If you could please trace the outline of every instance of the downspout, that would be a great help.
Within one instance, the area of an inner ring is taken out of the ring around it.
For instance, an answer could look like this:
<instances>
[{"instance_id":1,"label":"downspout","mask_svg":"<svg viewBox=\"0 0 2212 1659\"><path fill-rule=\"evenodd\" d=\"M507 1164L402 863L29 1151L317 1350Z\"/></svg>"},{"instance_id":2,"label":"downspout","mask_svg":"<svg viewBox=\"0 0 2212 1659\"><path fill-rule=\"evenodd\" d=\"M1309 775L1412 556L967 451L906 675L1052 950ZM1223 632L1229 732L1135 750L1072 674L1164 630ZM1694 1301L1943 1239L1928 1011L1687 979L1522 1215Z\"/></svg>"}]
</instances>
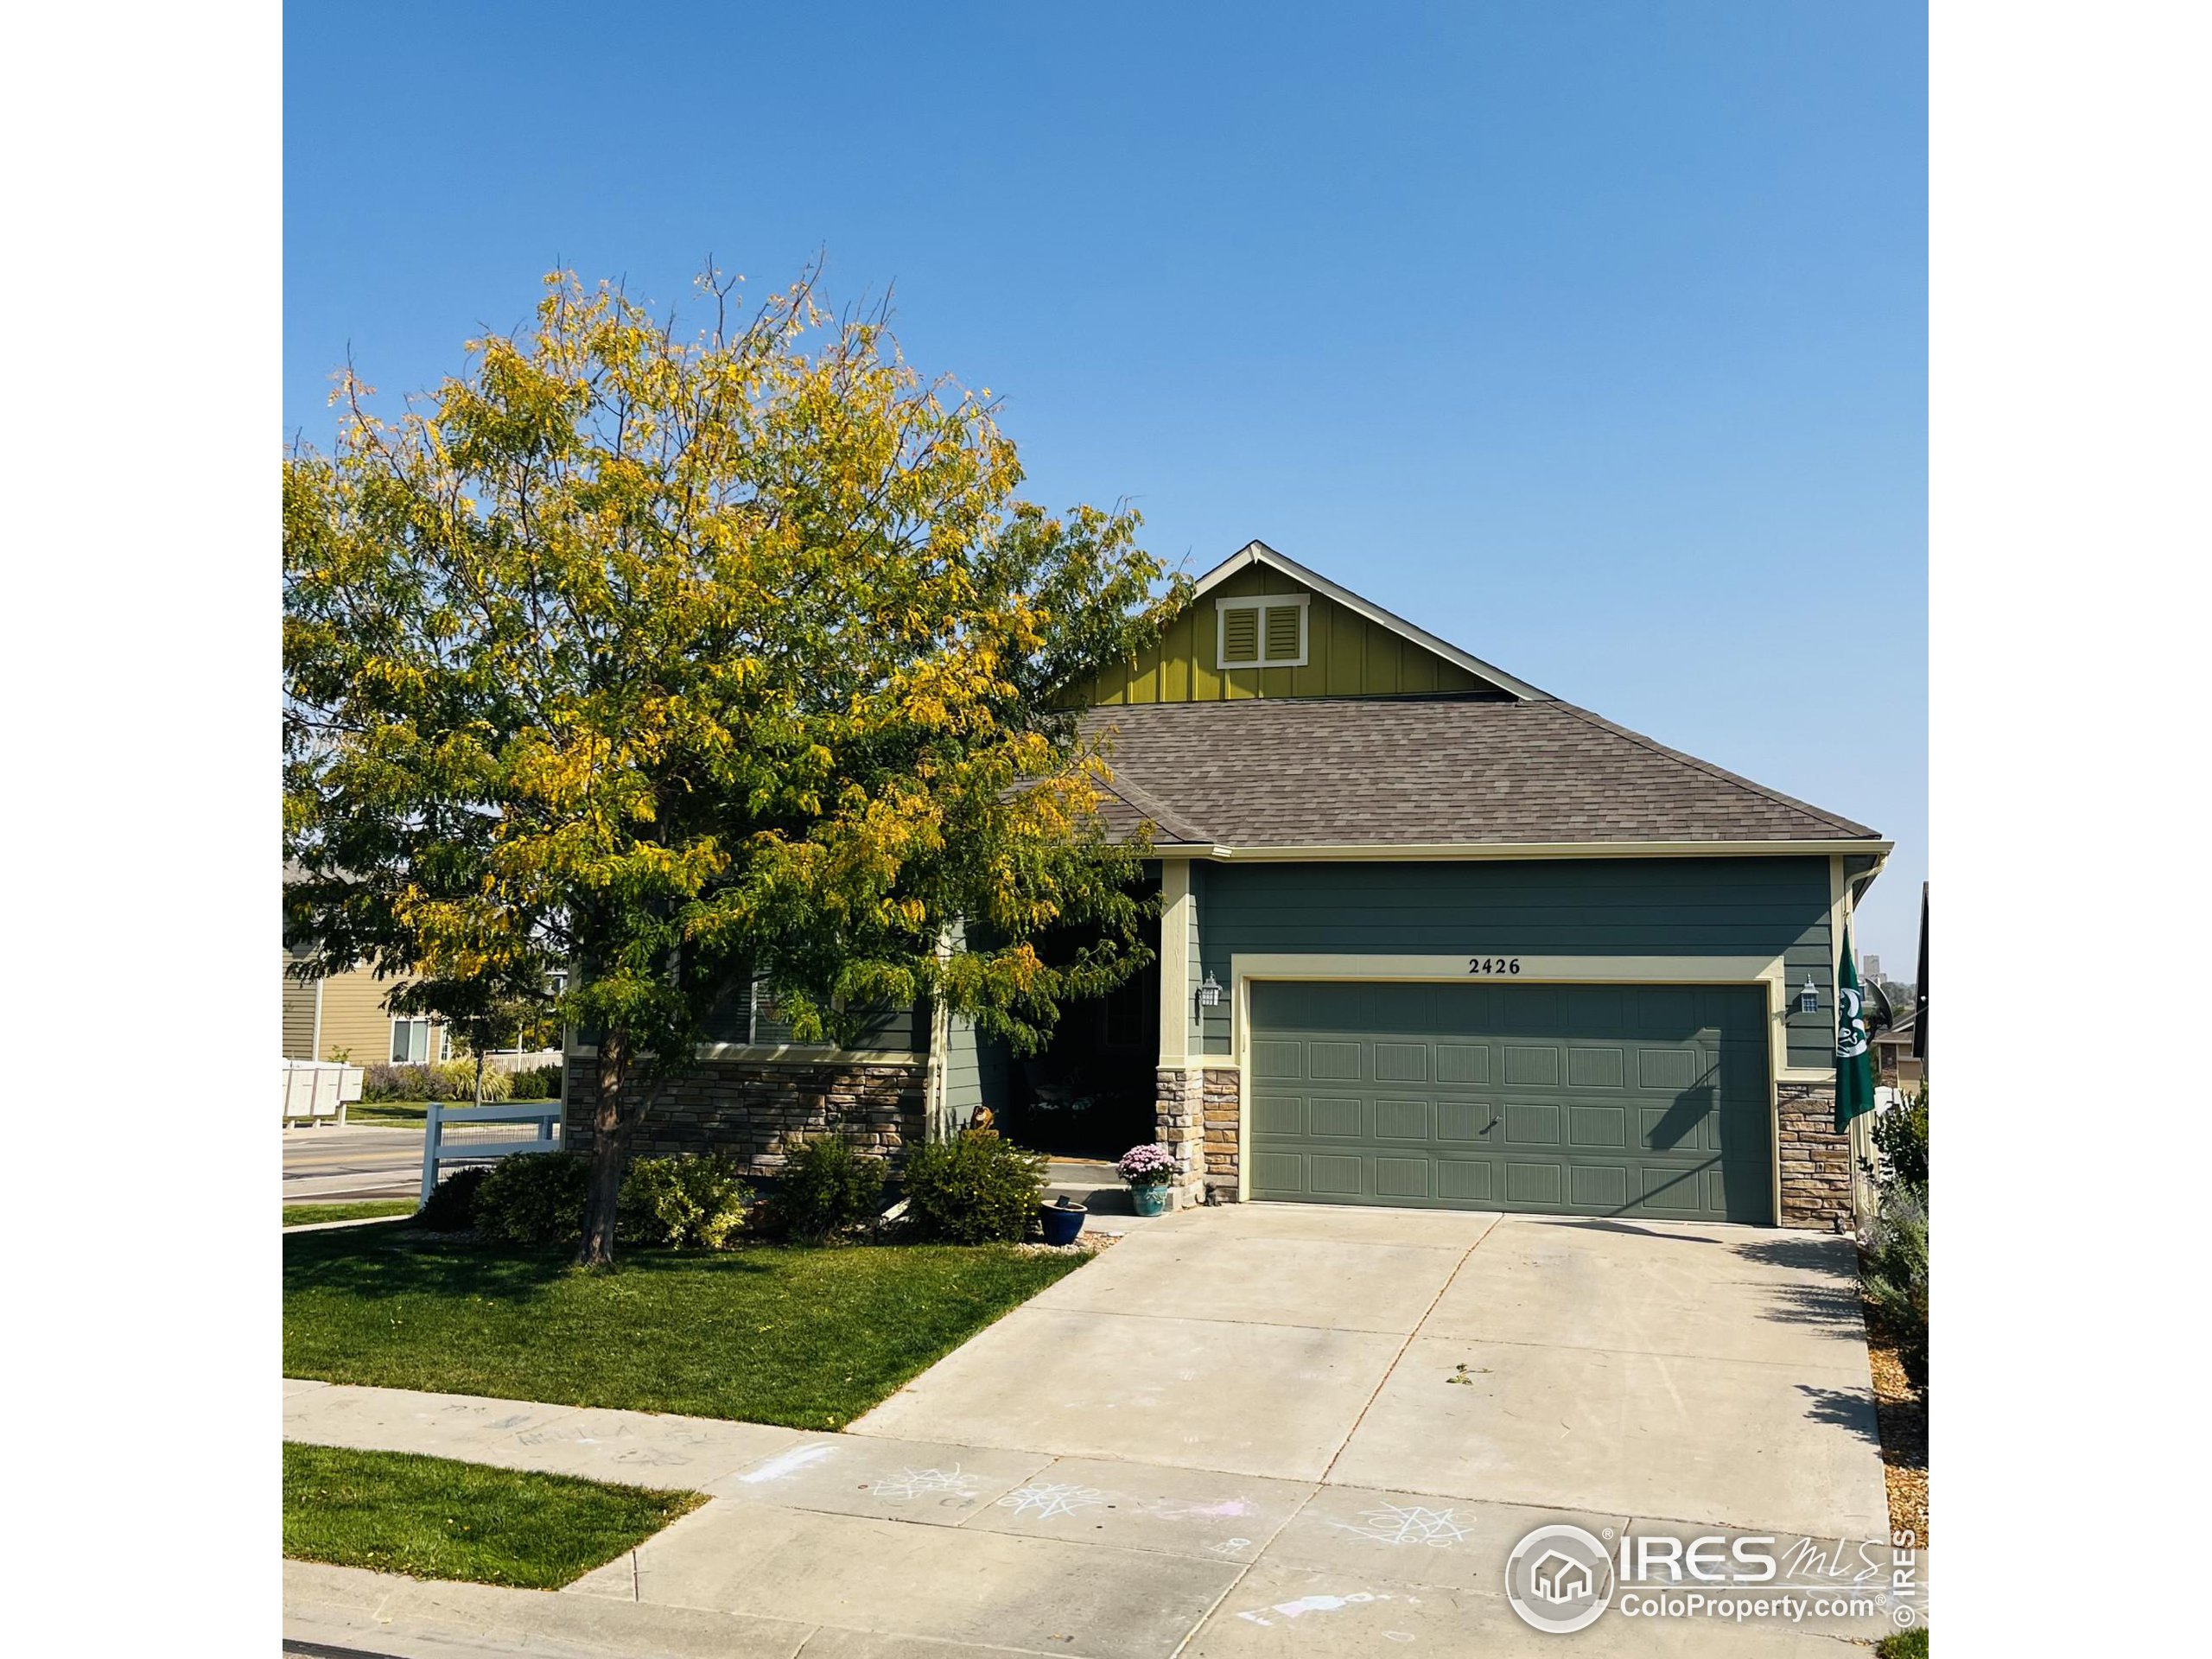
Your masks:
<instances>
[{"instance_id":1,"label":"downspout","mask_svg":"<svg viewBox=\"0 0 2212 1659\"><path fill-rule=\"evenodd\" d=\"M948 1097L950 1010L942 991L943 973L952 955L952 927L948 924L940 929L934 953L939 968L939 986L931 995L928 1050L925 1064L925 1141L928 1145L950 1141L952 1133Z\"/></svg>"}]
</instances>

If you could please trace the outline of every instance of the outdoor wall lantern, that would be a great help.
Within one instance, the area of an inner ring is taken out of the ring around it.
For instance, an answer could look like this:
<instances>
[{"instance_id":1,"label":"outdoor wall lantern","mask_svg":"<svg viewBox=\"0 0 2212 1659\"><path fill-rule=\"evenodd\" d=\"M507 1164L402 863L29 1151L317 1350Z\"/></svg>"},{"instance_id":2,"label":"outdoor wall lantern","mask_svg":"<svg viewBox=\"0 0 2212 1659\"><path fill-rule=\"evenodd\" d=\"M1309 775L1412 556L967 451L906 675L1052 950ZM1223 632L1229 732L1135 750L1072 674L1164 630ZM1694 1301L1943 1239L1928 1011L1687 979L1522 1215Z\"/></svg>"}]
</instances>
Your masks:
<instances>
[{"instance_id":1,"label":"outdoor wall lantern","mask_svg":"<svg viewBox=\"0 0 2212 1659\"><path fill-rule=\"evenodd\" d=\"M1818 991L1814 976L1808 972L1799 996L1799 1007L1801 1012L1807 1014L1818 1013L1820 1005Z\"/></svg>"},{"instance_id":2,"label":"outdoor wall lantern","mask_svg":"<svg viewBox=\"0 0 2212 1659\"><path fill-rule=\"evenodd\" d=\"M1202 1007L1212 1007L1219 1005L1223 988L1212 973L1209 971L1198 988L1197 995L1198 1003Z\"/></svg>"}]
</instances>

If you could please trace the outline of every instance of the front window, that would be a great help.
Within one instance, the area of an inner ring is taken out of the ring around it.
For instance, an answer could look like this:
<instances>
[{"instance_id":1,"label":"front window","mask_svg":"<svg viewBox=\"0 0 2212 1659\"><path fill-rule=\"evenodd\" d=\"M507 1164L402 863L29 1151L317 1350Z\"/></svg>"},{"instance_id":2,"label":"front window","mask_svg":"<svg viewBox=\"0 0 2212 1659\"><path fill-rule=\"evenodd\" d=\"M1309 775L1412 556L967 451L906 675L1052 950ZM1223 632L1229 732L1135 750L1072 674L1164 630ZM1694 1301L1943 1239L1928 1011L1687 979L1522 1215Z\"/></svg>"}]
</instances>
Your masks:
<instances>
[{"instance_id":1,"label":"front window","mask_svg":"<svg viewBox=\"0 0 2212 1659\"><path fill-rule=\"evenodd\" d=\"M392 1064L416 1064L428 1062L430 1052L431 1022L426 1018L395 1018L392 1022L391 1057Z\"/></svg>"}]
</instances>

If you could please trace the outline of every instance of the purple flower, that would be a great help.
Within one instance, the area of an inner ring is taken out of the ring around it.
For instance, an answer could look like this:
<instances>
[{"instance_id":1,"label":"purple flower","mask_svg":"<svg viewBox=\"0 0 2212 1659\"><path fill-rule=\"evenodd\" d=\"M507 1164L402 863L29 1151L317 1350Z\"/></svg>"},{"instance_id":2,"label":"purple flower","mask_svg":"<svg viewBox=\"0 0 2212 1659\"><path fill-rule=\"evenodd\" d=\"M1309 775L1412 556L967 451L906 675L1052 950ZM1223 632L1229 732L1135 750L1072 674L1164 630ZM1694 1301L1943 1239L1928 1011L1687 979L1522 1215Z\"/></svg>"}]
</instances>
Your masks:
<instances>
[{"instance_id":1,"label":"purple flower","mask_svg":"<svg viewBox=\"0 0 2212 1659\"><path fill-rule=\"evenodd\" d=\"M1178 1160L1169 1147L1160 1143L1147 1143L1131 1149L1118 1160L1117 1171L1124 1180L1135 1185L1164 1184L1179 1172Z\"/></svg>"}]
</instances>

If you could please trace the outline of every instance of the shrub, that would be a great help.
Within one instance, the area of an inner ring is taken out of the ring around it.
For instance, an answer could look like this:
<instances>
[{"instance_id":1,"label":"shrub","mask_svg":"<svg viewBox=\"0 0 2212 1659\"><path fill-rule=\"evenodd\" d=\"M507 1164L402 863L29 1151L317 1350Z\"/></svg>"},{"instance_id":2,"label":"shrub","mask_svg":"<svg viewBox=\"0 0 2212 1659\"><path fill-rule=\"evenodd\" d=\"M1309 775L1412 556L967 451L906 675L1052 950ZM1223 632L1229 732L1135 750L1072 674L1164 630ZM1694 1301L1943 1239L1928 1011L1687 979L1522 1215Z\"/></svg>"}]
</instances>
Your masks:
<instances>
[{"instance_id":1,"label":"shrub","mask_svg":"<svg viewBox=\"0 0 2212 1659\"><path fill-rule=\"evenodd\" d=\"M1884 1183L1897 1182L1926 1192L1929 1180L1929 1093L1924 1085L1914 1099L1878 1116L1871 1134L1878 1155L1877 1166L1870 1172Z\"/></svg>"},{"instance_id":2,"label":"shrub","mask_svg":"<svg viewBox=\"0 0 2212 1659\"><path fill-rule=\"evenodd\" d=\"M416 1221L427 1229L445 1232L463 1232L474 1226L474 1209L479 1192L488 1172L487 1166L463 1166L443 1178L417 1212Z\"/></svg>"},{"instance_id":3,"label":"shrub","mask_svg":"<svg viewBox=\"0 0 2212 1659\"><path fill-rule=\"evenodd\" d=\"M835 1133L810 1138L788 1149L777 1193L777 1212L781 1224L800 1237L817 1239L874 1217L880 1211L887 1171L880 1160L857 1151L843 1134Z\"/></svg>"},{"instance_id":4,"label":"shrub","mask_svg":"<svg viewBox=\"0 0 2212 1659\"><path fill-rule=\"evenodd\" d=\"M1866 1252L1865 1281L1866 1295L1878 1319L1896 1341L1901 1363L1914 1387L1925 1390L1929 1353L1929 1217L1925 1189L1895 1180L1885 1190Z\"/></svg>"},{"instance_id":5,"label":"shrub","mask_svg":"<svg viewBox=\"0 0 2212 1659\"><path fill-rule=\"evenodd\" d=\"M903 1176L910 1217L925 1236L964 1243L1020 1240L1039 1206L1049 1166L1047 1158L1021 1150L991 1130L969 1130L946 1141L914 1147L909 1152Z\"/></svg>"},{"instance_id":6,"label":"shrub","mask_svg":"<svg viewBox=\"0 0 2212 1659\"><path fill-rule=\"evenodd\" d=\"M490 1168L479 1188L474 1212L478 1230L488 1236L523 1244L544 1245L581 1238L589 1167L588 1155L577 1151L509 1154Z\"/></svg>"},{"instance_id":7,"label":"shrub","mask_svg":"<svg viewBox=\"0 0 2212 1659\"><path fill-rule=\"evenodd\" d=\"M428 1067L376 1063L363 1068L363 1097L365 1102L428 1099L423 1090L429 1086L423 1075Z\"/></svg>"},{"instance_id":8,"label":"shrub","mask_svg":"<svg viewBox=\"0 0 2212 1659\"><path fill-rule=\"evenodd\" d=\"M619 1205L621 1233L631 1242L646 1246L723 1248L733 1241L745 1223L749 1194L740 1163L729 1154L718 1152L633 1158L625 1176Z\"/></svg>"},{"instance_id":9,"label":"shrub","mask_svg":"<svg viewBox=\"0 0 2212 1659\"><path fill-rule=\"evenodd\" d=\"M556 1065L518 1069L511 1074L512 1098L518 1101L558 1100L562 1092L562 1065Z\"/></svg>"},{"instance_id":10,"label":"shrub","mask_svg":"<svg viewBox=\"0 0 2212 1659\"><path fill-rule=\"evenodd\" d=\"M472 1059L453 1059L428 1068L438 1092L424 1097L463 1104L473 1103L475 1097L475 1062ZM505 1102L512 1096L513 1084L512 1075L486 1065L483 1077L483 1100L487 1103Z\"/></svg>"}]
</instances>

